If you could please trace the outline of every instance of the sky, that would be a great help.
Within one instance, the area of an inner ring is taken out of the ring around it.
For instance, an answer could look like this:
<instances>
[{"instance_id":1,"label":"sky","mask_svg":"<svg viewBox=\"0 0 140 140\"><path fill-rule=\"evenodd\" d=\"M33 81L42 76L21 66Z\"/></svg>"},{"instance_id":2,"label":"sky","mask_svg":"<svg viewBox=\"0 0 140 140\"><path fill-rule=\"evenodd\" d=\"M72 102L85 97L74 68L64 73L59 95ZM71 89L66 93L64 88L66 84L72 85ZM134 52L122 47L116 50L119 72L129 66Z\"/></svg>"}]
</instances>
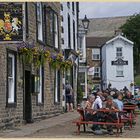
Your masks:
<instances>
[{"instance_id":1,"label":"sky","mask_svg":"<svg viewBox=\"0 0 140 140\"><path fill-rule=\"evenodd\" d=\"M140 13L140 2L81 2L79 3L80 7L80 18L84 18L85 13L87 16L87 18L95 18L108 17L125 16L132 15L136 13Z\"/></svg>"}]
</instances>

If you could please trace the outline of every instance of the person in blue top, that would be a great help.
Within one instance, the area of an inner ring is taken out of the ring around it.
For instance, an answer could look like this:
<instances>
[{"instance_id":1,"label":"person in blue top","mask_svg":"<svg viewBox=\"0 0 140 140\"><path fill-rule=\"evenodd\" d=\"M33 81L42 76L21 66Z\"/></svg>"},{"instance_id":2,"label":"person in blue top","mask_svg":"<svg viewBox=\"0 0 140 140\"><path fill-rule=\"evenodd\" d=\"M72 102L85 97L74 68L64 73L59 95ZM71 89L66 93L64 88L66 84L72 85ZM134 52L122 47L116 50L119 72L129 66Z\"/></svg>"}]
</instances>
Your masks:
<instances>
[{"instance_id":1,"label":"person in blue top","mask_svg":"<svg viewBox=\"0 0 140 140\"><path fill-rule=\"evenodd\" d=\"M123 95L119 92L117 92L115 96L116 97L113 101L117 104L119 110L122 111L123 110L123 106L124 106L122 101Z\"/></svg>"}]
</instances>

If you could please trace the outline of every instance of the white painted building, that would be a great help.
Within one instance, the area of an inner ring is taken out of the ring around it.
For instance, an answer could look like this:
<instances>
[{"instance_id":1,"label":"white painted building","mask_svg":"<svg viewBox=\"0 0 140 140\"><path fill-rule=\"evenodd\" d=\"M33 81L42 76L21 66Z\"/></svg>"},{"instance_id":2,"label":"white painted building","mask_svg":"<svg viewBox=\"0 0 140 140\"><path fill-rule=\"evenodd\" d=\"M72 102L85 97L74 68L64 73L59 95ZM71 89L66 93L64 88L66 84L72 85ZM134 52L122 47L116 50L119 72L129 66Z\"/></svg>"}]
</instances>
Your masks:
<instances>
[{"instance_id":1,"label":"white painted building","mask_svg":"<svg viewBox=\"0 0 140 140\"><path fill-rule=\"evenodd\" d=\"M74 92L74 102L76 105L77 93L77 85L78 67L77 51L78 45L78 27L79 9L79 3L77 2L62 2L61 5L61 16L62 20L61 25L61 43L62 47L65 57L65 59L69 59L71 57L72 60L73 58L74 65L71 70L69 70L65 71L63 78L63 83L65 86L65 82L67 79L73 88ZM63 101L62 105L65 106L65 89L63 89Z\"/></svg>"},{"instance_id":2,"label":"white painted building","mask_svg":"<svg viewBox=\"0 0 140 140\"><path fill-rule=\"evenodd\" d=\"M111 84L111 88L116 88L119 90L124 88L125 85L133 94L134 92L134 86L130 86L132 82L133 83L134 83L134 79L133 64L133 42L120 35L118 35L105 43L102 48L102 83L103 89L107 88L110 82Z\"/></svg>"},{"instance_id":3,"label":"white painted building","mask_svg":"<svg viewBox=\"0 0 140 140\"><path fill-rule=\"evenodd\" d=\"M78 41L80 54L79 57L79 76L78 74L79 82L79 86L82 88L83 98L87 98L87 75L88 71L87 67L88 68L86 64L87 59L86 58L86 32L82 25L83 24L79 25L79 32Z\"/></svg>"}]
</instances>

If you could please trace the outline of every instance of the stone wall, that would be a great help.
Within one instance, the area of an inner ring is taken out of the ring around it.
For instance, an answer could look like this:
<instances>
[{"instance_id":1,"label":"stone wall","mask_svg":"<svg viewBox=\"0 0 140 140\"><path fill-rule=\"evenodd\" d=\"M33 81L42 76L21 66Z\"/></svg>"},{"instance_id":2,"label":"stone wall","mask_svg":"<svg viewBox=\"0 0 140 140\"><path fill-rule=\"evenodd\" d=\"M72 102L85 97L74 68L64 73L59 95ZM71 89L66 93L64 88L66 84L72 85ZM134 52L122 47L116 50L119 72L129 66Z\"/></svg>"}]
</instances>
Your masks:
<instances>
[{"instance_id":1,"label":"stone wall","mask_svg":"<svg viewBox=\"0 0 140 140\"><path fill-rule=\"evenodd\" d=\"M23 108L24 102L23 104L24 96L24 83L23 79L24 79L23 75L24 71L23 70L23 66L22 62L19 58L18 52L17 55L17 86L16 90L17 102L16 107L6 107L6 102L7 82L7 78L6 80L7 74L7 48L11 50L17 51L17 43L9 43L11 44L5 43L0 43L0 48L1 46L0 53L0 67L1 65L0 72L0 128L4 128L10 126L21 124L23 121L24 123L23 116ZM62 75L60 81L61 88L60 86L60 103L55 104L54 101L54 78L55 80L54 73L54 69L52 69L48 63L49 62L45 62L44 69L44 104L40 105L36 104L37 100L37 96L33 95L32 96L32 116L34 120L38 118L45 118L50 117L62 112L62 84ZM29 35L27 39L26 40L27 42L31 42L34 40L36 45L41 48L42 44L38 43L36 37L36 21L35 4L34 2L30 2L29 4L28 2L28 23ZM51 7L58 14L59 26L59 32L60 30L60 3L58 2L53 2L49 3L45 3L46 5ZM51 51L56 52L55 49L45 45L46 48ZM60 36L60 32L59 34L59 42L60 50L61 52ZM58 49L57 52L59 51Z\"/></svg>"}]
</instances>

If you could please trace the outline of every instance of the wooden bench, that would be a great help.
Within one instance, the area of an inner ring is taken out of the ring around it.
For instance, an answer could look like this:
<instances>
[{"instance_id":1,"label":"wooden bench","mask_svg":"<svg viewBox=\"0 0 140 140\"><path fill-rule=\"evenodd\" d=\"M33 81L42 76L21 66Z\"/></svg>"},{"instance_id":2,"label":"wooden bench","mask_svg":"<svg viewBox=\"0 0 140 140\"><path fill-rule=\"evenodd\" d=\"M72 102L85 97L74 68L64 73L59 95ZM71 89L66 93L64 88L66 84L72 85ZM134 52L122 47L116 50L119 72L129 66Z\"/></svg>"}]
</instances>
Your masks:
<instances>
[{"instance_id":1,"label":"wooden bench","mask_svg":"<svg viewBox=\"0 0 140 140\"><path fill-rule=\"evenodd\" d=\"M123 119L122 117L121 122L124 122L124 124L127 122L129 122L130 126L131 129L132 127L133 121L137 119L137 114L135 112L136 105L124 105L124 111L125 111L123 115Z\"/></svg>"},{"instance_id":2,"label":"wooden bench","mask_svg":"<svg viewBox=\"0 0 140 140\"><path fill-rule=\"evenodd\" d=\"M122 133L122 128L124 124L125 123L120 122L120 119L116 120L118 121L110 122L100 122L86 121L84 115L84 110L82 109L77 109L77 111L80 115L80 118L77 120L73 121L73 124L74 122L77 126L77 134L80 134L80 126L83 125L84 131L85 133L86 131L86 126L84 125L88 124L92 124L103 125L111 125L115 126L117 130L116 135L117 136L119 136L119 131L120 129Z\"/></svg>"}]
</instances>

